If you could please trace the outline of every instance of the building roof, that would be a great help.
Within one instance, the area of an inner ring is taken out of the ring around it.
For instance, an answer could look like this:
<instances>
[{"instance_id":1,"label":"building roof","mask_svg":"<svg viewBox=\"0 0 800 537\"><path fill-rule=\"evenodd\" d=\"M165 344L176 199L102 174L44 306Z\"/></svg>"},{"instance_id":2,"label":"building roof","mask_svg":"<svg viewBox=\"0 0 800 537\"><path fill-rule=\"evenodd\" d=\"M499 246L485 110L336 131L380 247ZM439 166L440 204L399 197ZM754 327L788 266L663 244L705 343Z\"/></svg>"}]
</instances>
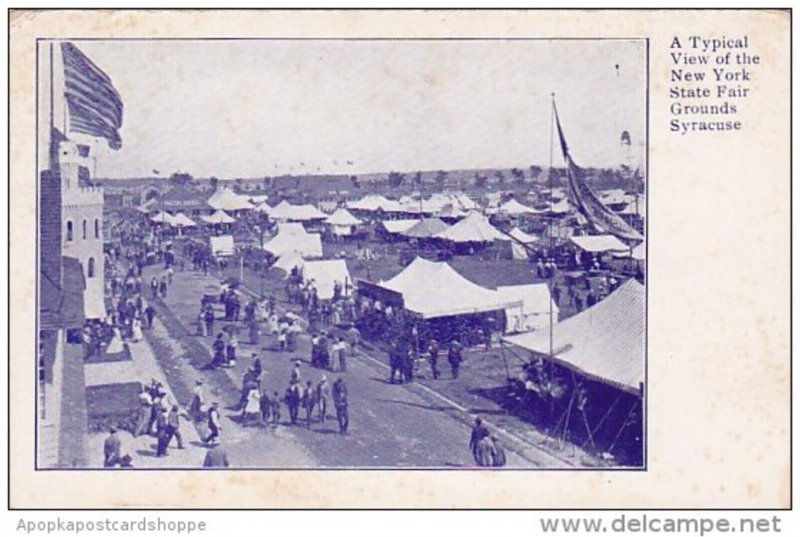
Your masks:
<instances>
[{"instance_id":1,"label":"building roof","mask_svg":"<svg viewBox=\"0 0 800 537\"><path fill-rule=\"evenodd\" d=\"M158 209L171 212L178 211L205 211L211 208L203 196L203 192L181 185L173 188L163 194L161 202L155 201L150 206L151 209Z\"/></svg>"}]
</instances>

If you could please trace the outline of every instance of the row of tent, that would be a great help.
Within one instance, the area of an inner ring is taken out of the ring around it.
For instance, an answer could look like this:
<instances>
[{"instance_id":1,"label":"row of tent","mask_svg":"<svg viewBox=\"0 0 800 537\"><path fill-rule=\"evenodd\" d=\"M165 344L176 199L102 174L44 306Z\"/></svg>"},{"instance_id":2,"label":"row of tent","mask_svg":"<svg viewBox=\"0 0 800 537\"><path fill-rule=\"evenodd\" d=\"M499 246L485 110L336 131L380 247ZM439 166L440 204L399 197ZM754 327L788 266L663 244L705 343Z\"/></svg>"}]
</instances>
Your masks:
<instances>
[{"instance_id":1,"label":"row of tent","mask_svg":"<svg viewBox=\"0 0 800 537\"><path fill-rule=\"evenodd\" d=\"M197 223L183 213L179 213L172 215L164 211L160 211L150 217L150 221L156 223L163 224L178 228L185 228L196 227ZM216 210L213 214L200 216L199 219L208 224L231 224L237 221L223 210Z\"/></svg>"},{"instance_id":2,"label":"row of tent","mask_svg":"<svg viewBox=\"0 0 800 537\"><path fill-rule=\"evenodd\" d=\"M389 213L425 214L456 217L465 215L470 211L479 209L479 205L465 194L461 193L448 194L440 193L434 193L428 198L417 197L406 195L397 200L391 200L379 194L369 194L359 200L346 203L348 209L365 212L373 212L380 211Z\"/></svg>"}]
</instances>

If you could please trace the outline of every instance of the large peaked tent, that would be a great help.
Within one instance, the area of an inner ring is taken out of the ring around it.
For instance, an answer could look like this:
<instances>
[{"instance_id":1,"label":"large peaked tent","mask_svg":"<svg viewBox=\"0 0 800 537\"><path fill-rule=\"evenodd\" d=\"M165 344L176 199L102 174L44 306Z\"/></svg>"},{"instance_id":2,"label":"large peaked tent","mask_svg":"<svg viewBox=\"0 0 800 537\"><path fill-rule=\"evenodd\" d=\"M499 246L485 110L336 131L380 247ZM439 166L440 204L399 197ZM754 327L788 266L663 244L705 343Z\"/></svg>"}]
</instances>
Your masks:
<instances>
[{"instance_id":1,"label":"large peaked tent","mask_svg":"<svg viewBox=\"0 0 800 537\"><path fill-rule=\"evenodd\" d=\"M339 208L325 220L325 223L330 226L331 231L334 235L345 236L352 235L354 227L359 225L363 222L354 216L345 208Z\"/></svg>"},{"instance_id":2,"label":"large peaked tent","mask_svg":"<svg viewBox=\"0 0 800 537\"><path fill-rule=\"evenodd\" d=\"M401 272L387 281L379 283L379 286L402 294L405 309L425 319L457 315L480 313L522 306L522 300L507 300L495 291L480 286L466 279L445 262L434 262L418 257Z\"/></svg>"},{"instance_id":3,"label":"large peaked tent","mask_svg":"<svg viewBox=\"0 0 800 537\"><path fill-rule=\"evenodd\" d=\"M337 281L341 287L343 294L352 292L353 280L350 274L345 260L341 259L334 259L332 260L306 261L302 265L303 277L306 282L313 282L317 290L317 295L320 299L327 300L331 299L334 294L334 289Z\"/></svg>"},{"instance_id":4,"label":"large peaked tent","mask_svg":"<svg viewBox=\"0 0 800 537\"><path fill-rule=\"evenodd\" d=\"M323 256L322 244L320 235L309 233L303 228L301 224L290 224L279 225L277 234L264 245L264 249L276 256L280 257L288 253L295 252L305 259L312 258L319 258Z\"/></svg>"},{"instance_id":5,"label":"large peaked tent","mask_svg":"<svg viewBox=\"0 0 800 537\"><path fill-rule=\"evenodd\" d=\"M553 360L586 376L634 394L639 394L644 378L644 365L645 287L631 278L598 304L553 326ZM550 330L543 330L502 338L507 342L545 357L550 353Z\"/></svg>"},{"instance_id":6,"label":"large peaked tent","mask_svg":"<svg viewBox=\"0 0 800 537\"><path fill-rule=\"evenodd\" d=\"M515 199L511 199L499 207L499 211L513 216L517 216L527 214L538 214L544 212L524 205Z\"/></svg>"},{"instance_id":7,"label":"large peaked tent","mask_svg":"<svg viewBox=\"0 0 800 537\"><path fill-rule=\"evenodd\" d=\"M551 320L551 311L554 324L558 320L559 308L552 299L548 285L544 283L538 284L529 284L506 286L499 286L496 291L508 300L522 300L523 304L521 310L517 308L506 309L506 333L525 332L549 327Z\"/></svg>"},{"instance_id":8,"label":"large peaked tent","mask_svg":"<svg viewBox=\"0 0 800 537\"><path fill-rule=\"evenodd\" d=\"M414 225L410 228L400 233L406 237L417 238L430 238L446 230L449 226L441 220L437 218L425 218Z\"/></svg>"},{"instance_id":9,"label":"large peaked tent","mask_svg":"<svg viewBox=\"0 0 800 537\"><path fill-rule=\"evenodd\" d=\"M505 240L508 238L488 222L488 218L476 212L471 212L467 217L440 233L435 237L457 243L478 242L490 242L496 240Z\"/></svg>"},{"instance_id":10,"label":"large peaked tent","mask_svg":"<svg viewBox=\"0 0 800 537\"><path fill-rule=\"evenodd\" d=\"M616 237L612 235L588 235L586 236L573 236L569 239L584 251L593 253L606 252L628 252L630 248Z\"/></svg>"},{"instance_id":11,"label":"large peaked tent","mask_svg":"<svg viewBox=\"0 0 800 537\"><path fill-rule=\"evenodd\" d=\"M222 210L218 210L210 216L201 216L201 219L207 223L212 224L233 224L236 220L232 217Z\"/></svg>"},{"instance_id":12,"label":"large peaked tent","mask_svg":"<svg viewBox=\"0 0 800 537\"><path fill-rule=\"evenodd\" d=\"M215 191L210 197L207 202L209 206L216 210L229 211L250 210L254 207L247 197L238 195L226 186Z\"/></svg>"}]
</instances>

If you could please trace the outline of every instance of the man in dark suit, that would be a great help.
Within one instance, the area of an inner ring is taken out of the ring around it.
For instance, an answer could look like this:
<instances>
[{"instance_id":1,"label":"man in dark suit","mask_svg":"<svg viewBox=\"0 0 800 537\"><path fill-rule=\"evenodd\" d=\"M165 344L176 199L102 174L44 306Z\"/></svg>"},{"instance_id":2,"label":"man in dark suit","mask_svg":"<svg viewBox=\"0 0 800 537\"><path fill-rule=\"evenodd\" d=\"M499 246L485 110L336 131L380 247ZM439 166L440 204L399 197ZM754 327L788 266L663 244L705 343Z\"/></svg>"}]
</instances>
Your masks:
<instances>
[{"instance_id":1,"label":"man in dark suit","mask_svg":"<svg viewBox=\"0 0 800 537\"><path fill-rule=\"evenodd\" d=\"M204 468L226 468L230 466L228 456L226 450L221 445L217 444L208 450L203 465Z\"/></svg>"},{"instance_id":2,"label":"man in dark suit","mask_svg":"<svg viewBox=\"0 0 800 537\"><path fill-rule=\"evenodd\" d=\"M115 467L120 461L121 455L120 457L121 443L116 434L117 430L116 427L111 427L109 436L104 440L104 467Z\"/></svg>"},{"instance_id":3,"label":"man in dark suit","mask_svg":"<svg viewBox=\"0 0 800 537\"><path fill-rule=\"evenodd\" d=\"M489 432L487 428L483 423L482 417L475 417L475 424L472 430L470 442L470 449L476 462L480 462L477 453L478 443L485 437L489 436Z\"/></svg>"}]
</instances>

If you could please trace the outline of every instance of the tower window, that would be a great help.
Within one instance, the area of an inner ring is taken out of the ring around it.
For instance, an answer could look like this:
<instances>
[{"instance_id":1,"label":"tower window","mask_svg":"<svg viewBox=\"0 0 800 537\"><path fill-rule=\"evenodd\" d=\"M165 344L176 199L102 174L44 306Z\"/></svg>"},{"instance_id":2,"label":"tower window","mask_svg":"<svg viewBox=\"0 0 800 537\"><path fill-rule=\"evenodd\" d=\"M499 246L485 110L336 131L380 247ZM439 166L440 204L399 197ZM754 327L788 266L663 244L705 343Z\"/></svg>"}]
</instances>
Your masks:
<instances>
[{"instance_id":1,"label":"tower window","mask_svg":"<svg viewBox=\"0 0 800 537\"><path fill-rule=\"evenodd\" d=\"M69 219L66 223L66 241L70 242L73 241L73 222Z\"/></svg>"},{"instance_id":2,"label":"tower window","mask_svg":"<svg viewBox=\"0 0 800 537\"><path fill-rule=\"evenodd\" d=\"M95 274L95 260L92 256L88 260L87 277L90 278L94 278Z\"/></svg>"}]
</instances>

